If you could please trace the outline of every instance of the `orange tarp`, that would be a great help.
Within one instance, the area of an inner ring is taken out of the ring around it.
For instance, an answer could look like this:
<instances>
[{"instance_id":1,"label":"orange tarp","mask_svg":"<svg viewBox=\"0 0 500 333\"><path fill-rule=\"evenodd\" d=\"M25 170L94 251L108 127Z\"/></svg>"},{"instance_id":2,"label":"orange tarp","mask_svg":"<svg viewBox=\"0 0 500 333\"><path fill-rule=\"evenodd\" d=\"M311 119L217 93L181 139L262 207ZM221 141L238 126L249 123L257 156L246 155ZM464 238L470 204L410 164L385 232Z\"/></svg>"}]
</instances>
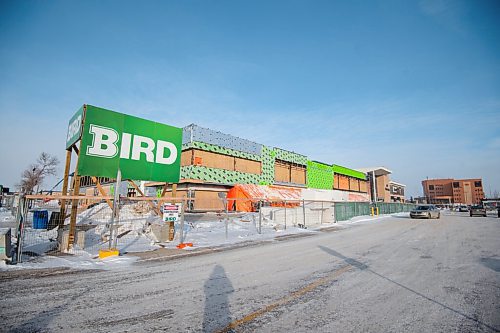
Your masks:
<instances>
[{"instance_id":1,"label":"orange tarp","mask_svg":"<svg viewBox=\"0 0 500 333\"><path fill-rule=\"evenodd\" d=\"M253 206L261 200L266 201L271 203L271 206L284 207L285 205L285 201L293 201L293 203L287 203L287 207L299 205L298 201L301 200L302 189L277 186L271 186L248 184L237 184L231 189L229 191L227 195L228 203L228 210L244 211L249 212L254 211Z\"/></svg>"}]
</instances>

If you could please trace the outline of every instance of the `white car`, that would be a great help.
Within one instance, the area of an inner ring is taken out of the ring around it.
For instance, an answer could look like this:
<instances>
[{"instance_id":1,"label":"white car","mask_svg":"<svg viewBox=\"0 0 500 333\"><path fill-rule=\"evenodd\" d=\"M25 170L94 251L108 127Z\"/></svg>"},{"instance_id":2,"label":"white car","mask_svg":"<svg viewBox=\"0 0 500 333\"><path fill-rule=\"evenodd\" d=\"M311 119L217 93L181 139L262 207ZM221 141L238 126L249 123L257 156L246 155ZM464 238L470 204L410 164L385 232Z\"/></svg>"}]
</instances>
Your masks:
<instances>
[{"instance_id":1,"label":"white car","mask_svg":"<svg viewBox=\"0 0 500 333\"><path fill-rule=\"evenodd\" d=\"M439 219L440 217L440 211L433 205L418 205L416 208L410 211L410 217L413 218L429 218L427 219L435 218Z\"/></svg>"}]
</instances>

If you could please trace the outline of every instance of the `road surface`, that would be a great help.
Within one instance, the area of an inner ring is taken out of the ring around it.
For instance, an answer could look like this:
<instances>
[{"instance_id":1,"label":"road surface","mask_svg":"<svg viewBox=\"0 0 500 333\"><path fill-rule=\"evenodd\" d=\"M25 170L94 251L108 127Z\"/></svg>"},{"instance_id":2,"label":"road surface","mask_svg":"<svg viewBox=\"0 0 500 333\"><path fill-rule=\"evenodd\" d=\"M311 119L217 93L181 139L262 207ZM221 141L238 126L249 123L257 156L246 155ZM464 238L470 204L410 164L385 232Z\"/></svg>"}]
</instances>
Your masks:
<instances>
[{"instance_id":1,"label":"road surface","mask_svg":"<svg viewBox=\"0 0 500 333\"><path fill-rule=\"evenodd\" d=\"M183 332L470 332L500 332L500 219L493 217L469 217L464 213L446 213L438 220L413 220L406 217L389 217L367 223L359 223L337 231L323 232L313 236L252 246L216 253L167 261L148 261L111 271L74 271L59 269L38 271L4 272L0 273L0 311L1 331L22 332L149 332L160 331Z\"/></svg>"}]
</instances>

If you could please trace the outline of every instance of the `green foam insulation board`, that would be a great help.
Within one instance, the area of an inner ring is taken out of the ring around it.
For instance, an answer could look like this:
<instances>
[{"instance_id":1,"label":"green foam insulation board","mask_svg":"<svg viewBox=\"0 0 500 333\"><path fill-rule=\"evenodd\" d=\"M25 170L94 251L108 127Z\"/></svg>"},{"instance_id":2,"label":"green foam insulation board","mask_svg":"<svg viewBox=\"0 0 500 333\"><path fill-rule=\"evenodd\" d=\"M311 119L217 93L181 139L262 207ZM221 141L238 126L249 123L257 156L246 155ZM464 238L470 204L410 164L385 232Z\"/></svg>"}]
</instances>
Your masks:
<instances>
[{"instance_id":1,"label":"green foam insulation board","mask_svg":"<svg viewBox=\"0 0 500 333\"><path fill-rule=\"evenodd\" d=\"M333 171L334 173L360 179L365 180L366 180L366 175L362 172L345 167L333 164Z\"/></svg>"},{"instance_id":2,"label":"green foam insulation board","mask_svg":"<svg viewBox=\"0 0 500 333\"><path fill-rule=\"evenodd\" d=\"M329 165L318 162L312 161L307 161L307 187L311 188L322 189L327 189L331 190L333 187L333 167Z\"/></svg>"}]
</instances>

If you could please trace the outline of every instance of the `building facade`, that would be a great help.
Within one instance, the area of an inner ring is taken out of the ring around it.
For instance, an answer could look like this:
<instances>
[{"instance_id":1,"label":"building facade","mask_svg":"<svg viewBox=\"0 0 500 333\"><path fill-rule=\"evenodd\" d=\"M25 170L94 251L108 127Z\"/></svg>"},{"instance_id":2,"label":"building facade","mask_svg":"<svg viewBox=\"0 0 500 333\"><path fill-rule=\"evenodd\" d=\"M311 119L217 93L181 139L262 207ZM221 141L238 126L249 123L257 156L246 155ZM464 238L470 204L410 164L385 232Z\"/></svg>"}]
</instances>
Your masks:
<instances>
[{"instance_id":1,"label":"building facade","mask_svg":"<svg viewBox=\"0 0 500 333\"><path fill-rule=\"evenodd\" d=\"M391 202L399 202L404 203L405 201L405 185L392 181L390 181L388 185L389 185L390 198Z\"/></svg>"},{"instance_id":2,"label":"building facade","mask_svg":"<svg viewBox=\"0 0 500 333\"><path fill-rule=\"evenodd\" d=\"M438 204L464 204L469 205L476 204L480 204L482 199L484 199L483 183L481 178L473 179L459 179L457 180L448 178L446 179L431 179L422 181L424 195L429 203Z\"/></svg>"},{"instance_id":3,"label":"building facade","mask_svg":"<svg viewBox=\"0 0 500 333\"><path fill-rule=\"evenodd\" d=\"M234 136L192 124L183 128L180 181L175 188L175 196L191 198L189 211L219 210L223 208L219 192L227 192L236 184L247 184L281 186L304 190L308 197L318 199L330 198L336 201L370 201L370 185L365 172L338 165L312 160L304 155L279 148L267 146ZM141 185L142 192L149 196L165 194L172 196L173 186L158 182L146 182ZM383 171L376 169L379 201L390 202L388 183L389 179ZM88 194L97 194L95 181L90 177L82 177L82 190ZM138 195L135 188L126 183L119 192L131 196ZM107 193L113 192L112 179L99 179L100 183Z\"/></svg>"},{"instance_id":4,"label":"building facade","mask_svg":"<svg viewBox=\"0 0 500 333\"><path fill-rule=\"evenodd\" d=\"M311 160L307 156L275 147L270 147L230 135L192 124L184 128L183 135L183 144L181 158L181 180L177 189L179 194L195 199L192 211L218 208L208 206L209 201L216 205L219 192L226 192L236 184L275 185L301 189L338 190L354 194L349 197L361 200L368 200L366 174L349 168Z\"/></svg>"}]
</instances>

